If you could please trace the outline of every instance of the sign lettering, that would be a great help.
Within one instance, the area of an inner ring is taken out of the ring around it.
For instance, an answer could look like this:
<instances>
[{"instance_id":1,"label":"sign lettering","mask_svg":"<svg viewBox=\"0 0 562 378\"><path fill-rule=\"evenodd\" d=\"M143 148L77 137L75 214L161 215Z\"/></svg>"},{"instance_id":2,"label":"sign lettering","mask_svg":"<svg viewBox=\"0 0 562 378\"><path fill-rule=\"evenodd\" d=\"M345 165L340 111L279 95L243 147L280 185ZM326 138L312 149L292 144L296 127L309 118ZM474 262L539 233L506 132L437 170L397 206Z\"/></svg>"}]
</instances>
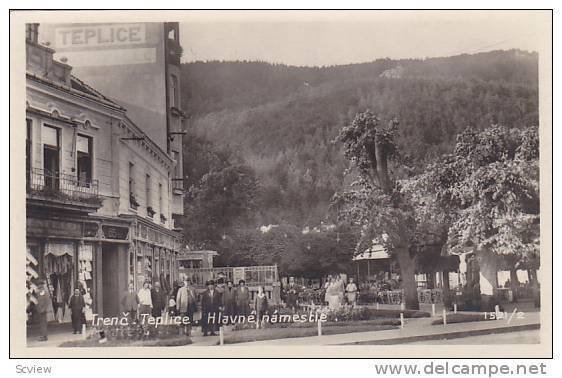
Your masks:
<instances>
[{"instance_id":1,"label":"sign lettering","mask_svg":"<svg viewBox=\"0 0 562 378\"><path fill-rule=\"evenodd\" d=\"M82 26L59 28L55 29L55 41L57 49L84 47L109 46L116 45L130 45L146 43L146 32L144 24L115 24L111 25L89 26Z\"/></svg>"}]
</instances>

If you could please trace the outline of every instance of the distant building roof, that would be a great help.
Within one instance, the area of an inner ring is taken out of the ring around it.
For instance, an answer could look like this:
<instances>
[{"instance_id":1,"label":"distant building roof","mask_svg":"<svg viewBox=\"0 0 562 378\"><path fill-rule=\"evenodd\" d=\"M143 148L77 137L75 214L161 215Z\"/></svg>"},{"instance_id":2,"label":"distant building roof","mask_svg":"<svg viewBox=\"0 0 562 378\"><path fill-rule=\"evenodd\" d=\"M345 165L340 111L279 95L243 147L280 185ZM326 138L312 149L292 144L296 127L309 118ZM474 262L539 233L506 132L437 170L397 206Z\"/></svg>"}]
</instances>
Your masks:
<instances>
[{"instance_id":1,"label":"distant building roof","mask_svg":"<svg viewBox=\"0 0 562 378\"><path fill-rule=\"evenodd\" d=\"M71 88L100 99L113 104L122 108L122 106L104 95L87 84L75 76L71 74Z\"/></svg>"},{"instance_id":2,"label":"distant building roof","mask_svg":"<svg viewBox=\"0 0 562 378\"><path fill-rule=\"evenodd\" d=\"M183 251L178 254L177 258L180 259L191 259L196 255L206 255L217 256L218 252L211 250L198 250L196 251Z\"/></svg>"},{"instance_id":3,"label":"distant building roof","mask_svg":"<svg viewBox=\"0 0 562 378\"><path fill-rule=\"evenodd\" d=\"M381 245L373 245L372 247L365 251L357 255L353 258L353 261L368 260L373 260L390 258L390 256L387 250Z\"/></svg>"}]
</instances>

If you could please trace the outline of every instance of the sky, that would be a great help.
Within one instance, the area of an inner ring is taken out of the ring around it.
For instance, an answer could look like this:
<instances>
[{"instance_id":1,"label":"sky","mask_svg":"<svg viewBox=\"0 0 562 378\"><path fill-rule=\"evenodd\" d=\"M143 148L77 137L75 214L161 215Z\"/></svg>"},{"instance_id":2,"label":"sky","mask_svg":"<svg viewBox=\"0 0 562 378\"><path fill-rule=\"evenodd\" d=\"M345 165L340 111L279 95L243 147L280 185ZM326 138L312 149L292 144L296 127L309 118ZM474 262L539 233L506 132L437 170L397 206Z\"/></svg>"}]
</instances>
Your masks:
<instances>
[{"instance_id":1,"label":"sky","mask_svg":"<svg viewBox=\"0 0 562 378\"><path fill-rule=\"evenodd\" d=\"M539 12L523 11L285 11L254 12L244 11L216 12L193 12L182 18L180 25L180 40L184 50L183 61L212 60L256 60L300 66L320 66L367 62L382 58L415 58L436 57L514 48L537 52L544 29Z\"/></svg>"}]
</instances>

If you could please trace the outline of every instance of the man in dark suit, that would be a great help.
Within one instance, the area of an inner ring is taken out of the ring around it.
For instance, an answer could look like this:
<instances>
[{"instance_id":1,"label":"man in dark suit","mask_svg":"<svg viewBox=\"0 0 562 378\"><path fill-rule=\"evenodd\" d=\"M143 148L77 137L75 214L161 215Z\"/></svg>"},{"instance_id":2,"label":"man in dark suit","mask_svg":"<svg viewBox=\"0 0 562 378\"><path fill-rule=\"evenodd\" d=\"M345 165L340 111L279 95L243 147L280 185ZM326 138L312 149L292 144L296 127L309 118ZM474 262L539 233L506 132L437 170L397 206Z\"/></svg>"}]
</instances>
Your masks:
<instances>
[{"instance_id":1,"label":"man in dark suit","mask_svg":"<svg viewBox=\"0 0 562 378\"><path fill-rule=\"evenodd\" d=\"M74 295L70 297L69 303L69 307L71 311L71 317L73 329L73 334L77 334L81 333L82 323L85 306L85 302L79 288L74 288Z\"/></svg>"},{"instance_id":2,"label":"man in dark suit","mask_svg":"<svg viewBox=\"0 0 562 378\"><path fill-rule=\"evenodd\" d=\"M248 288L245 284L245 280L240 280L238 288L237 287L235 297L236 305L236 309L237 315L245 315L245 316L249 315L250 292Z\"/></svg>"},{"instance_id":3,"label":"man in dark suit","mask_svg":"<svg viewBox=\"0 0 562 378\"><path fill-rule=\"evenodd\" d=\"M201 320L203 336L207 336L209 332L211 336L215 335L218 328L219 321L218 316L221 309L222 299L221 294L215 289L214 281L207 281L207 290L203 293L201 298L202 316Z\"/></svg>"},{"instance_id":4,"label":"man in dark suit","mask_svg":"<svg viewBox=\"0 0 562 378\"><path fill-rule=\"evenodd\" d=\"M227 285L222 295L224 311L224 316L231 316L235 315L236 303L236 288L234 288L231 280L227 280Z\"/></svg>"},{"instance_id":5,"label":"man in dark suit","mask_svg":"<svg viewBox=\"0 0 562 378\"><path fill-rule=\"evenodd\" d=\"M156 281L151 291L151 296L153 308L152 309L152 317L161 317L164 309L167 305L167 297L163 290L162 290L158 281Z\"/></svg>"}]
</instances>

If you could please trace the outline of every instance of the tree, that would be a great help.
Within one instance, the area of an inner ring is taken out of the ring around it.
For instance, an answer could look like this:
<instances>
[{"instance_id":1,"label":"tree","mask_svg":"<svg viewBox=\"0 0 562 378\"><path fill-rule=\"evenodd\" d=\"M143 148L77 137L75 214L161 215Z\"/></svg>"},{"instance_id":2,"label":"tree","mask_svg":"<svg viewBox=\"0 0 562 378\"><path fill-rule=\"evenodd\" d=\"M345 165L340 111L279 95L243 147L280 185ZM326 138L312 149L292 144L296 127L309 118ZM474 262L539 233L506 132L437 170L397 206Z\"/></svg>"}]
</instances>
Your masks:
<instances>
[{"instance_id":1,"label":"tree","mask_svg":"<svg viewBox=\"0 0 562 378\"><path fill-rule=\"evenodd\" d=\"M210 171L202 177L198 184L191 187L188 194L189 199L186 203L186 220L184 230L187 240L208 247L216 246L217 242L223 238L233 226L239 223L251 223L254 212L257 206L256 199L259 188L259 184L253 172L249 167L242 165L231 165L222 169Z\"/></svg>"},{"instance_id":2,"label":"tree","mask_svg":"<svg viewBox=\"0 0 562 378\"><path fill-rule=\"evenodd\" d=\"M394 162L399 163L400 158L395 140L398 122L392 119L388 127L381 127L379 118L368 110L356 115L352 123L341 130L338 139L344 146L344 155L351 162L350 171L356 173L357 179L351 183L349 190L335 195L333 203L340 215L361 229L359 241L356 248L357 254L368 248L375 242L383 244L399 264L406 308L419 309L415 276L415 256L419 249L413 248L417 227L415 211L407 196L405 196L396 177L391 178L389 171L389 163Z\"/></svg>"},{"instance_id":3,"label":"tree","mask_svg":"<svg viewBox=\"0 0 562 378\"><path fill-rule=\"evenodd\" d=\"M474 250L480 263L481 272L487 279L495 292L497 288L497 266L501 256L508 255L515 266L522 261L538 261L540 246L539 167L539 149L538 128L512 129L496 125L479 132L469 129L458 135L453 154L446 155L428 167L425 178L427 187L432 189L440 206L449 212L451 222L448 231L448 248L451 253L459 253L470 249Z\"/></svg>"}]
</instances>

